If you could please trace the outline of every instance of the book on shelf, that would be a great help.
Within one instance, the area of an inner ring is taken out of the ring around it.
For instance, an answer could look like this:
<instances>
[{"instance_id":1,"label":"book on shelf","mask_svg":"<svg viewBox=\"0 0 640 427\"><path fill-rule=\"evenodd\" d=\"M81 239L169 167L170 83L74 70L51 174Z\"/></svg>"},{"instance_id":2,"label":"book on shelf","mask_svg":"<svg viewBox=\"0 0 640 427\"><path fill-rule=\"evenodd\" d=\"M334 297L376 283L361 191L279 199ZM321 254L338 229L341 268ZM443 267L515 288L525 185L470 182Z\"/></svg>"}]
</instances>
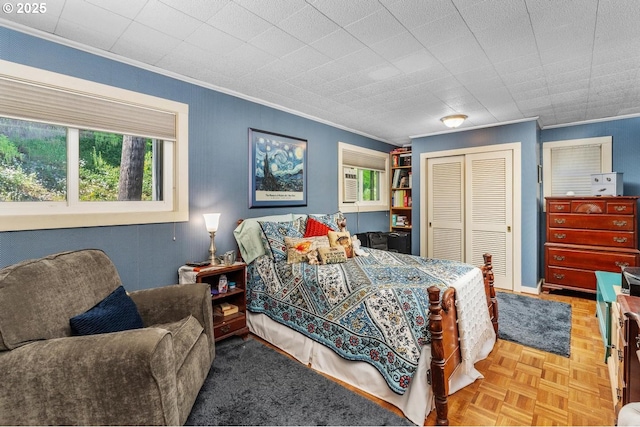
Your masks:
<instances>
[{"instance_id":1,"label":"book on shelf","mask_svg":"<svg viewBox=\"0 0 640 427\"><path fill-rule=\"evenodd\" d=\"M214 314L223 316L227 316L238 312L239 310L238 306L225 302L222 303L214 306Z\"/></svg>"}]
</instances>

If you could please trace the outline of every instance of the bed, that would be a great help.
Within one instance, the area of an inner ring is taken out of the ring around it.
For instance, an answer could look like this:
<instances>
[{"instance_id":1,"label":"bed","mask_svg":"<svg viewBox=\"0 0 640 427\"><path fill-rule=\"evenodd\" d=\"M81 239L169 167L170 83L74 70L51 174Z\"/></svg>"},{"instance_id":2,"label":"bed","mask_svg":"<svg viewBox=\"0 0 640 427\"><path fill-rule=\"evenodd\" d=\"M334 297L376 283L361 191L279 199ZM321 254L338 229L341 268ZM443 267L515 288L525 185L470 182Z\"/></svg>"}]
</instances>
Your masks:
<instances>
[{"instance_id":1,"label":"bed","mask_svg":"<svg viewBox=\"0 0 640 427\"><path fill-rule=\"evenodd\" d=\"M241 257L247 264L247 322L251 332L316 370L338 379L399 408L409 420L422 426L426 417L435 407L438 425L448 425L447 396L483 376L473 365L487 356L495 344L498 317L490 255L484 254L484 264L479 267L452 261L432 259L373 249L350 246L337 236L349 236L344 218L339 212L332 214L305 215L287 214L241 220L234 233Z\"/></svg>"}]
</instances>

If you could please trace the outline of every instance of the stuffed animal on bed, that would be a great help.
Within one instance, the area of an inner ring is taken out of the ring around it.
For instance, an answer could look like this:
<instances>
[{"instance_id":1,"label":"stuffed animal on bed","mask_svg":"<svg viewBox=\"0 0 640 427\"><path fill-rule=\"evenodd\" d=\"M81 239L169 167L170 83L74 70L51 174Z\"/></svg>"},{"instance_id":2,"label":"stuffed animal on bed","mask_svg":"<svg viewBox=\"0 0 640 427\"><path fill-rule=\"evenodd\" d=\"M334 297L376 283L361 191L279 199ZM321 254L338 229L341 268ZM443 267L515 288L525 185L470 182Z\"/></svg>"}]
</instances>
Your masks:
<instances>
[{"instance_id":1,"label":"stuffed animal on bed","mask_svg":"<svg viewBox=\"0 0 640 427\"><path fill-rule=\"evenodd\" d=\"M308 261L308 263L311 265L315 265L320 264L320 262L318 258L318 250L315 249L310 251L306 254Z\"/></svg>"},{"instance_id":2,"label":"stuffed animal on bed","mask_svg":"<svg viewBox=\"0 0 640 427\"><path fill-rule=\"evenodd\" d=\"M357 235L353 235L351 241L352 239L352 246L355 254L359 256L369 256L369 253L361 249L361 242L358 238Z\"/></svg>"}]
</instances>

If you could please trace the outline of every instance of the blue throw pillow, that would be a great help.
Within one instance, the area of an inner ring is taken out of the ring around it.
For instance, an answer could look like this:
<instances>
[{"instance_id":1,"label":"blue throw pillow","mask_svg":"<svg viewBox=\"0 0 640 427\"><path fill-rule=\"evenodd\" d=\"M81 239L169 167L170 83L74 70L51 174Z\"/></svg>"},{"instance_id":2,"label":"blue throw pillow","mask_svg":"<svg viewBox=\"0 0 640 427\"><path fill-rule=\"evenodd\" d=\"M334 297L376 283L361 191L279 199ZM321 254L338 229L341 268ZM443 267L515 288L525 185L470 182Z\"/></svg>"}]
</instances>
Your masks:
<instances>
[{"instance_id":1,"label":"blue throw pillow","mask_svg":"<svg viewBox=\"0 0 640 427\"><path fill-rule=\"evenodd\" d=\"M116 290L95 306L89 310L70 319L71 328L74 335L86 335L99 334L140 328L144 327L142 319L133 300L127 295L123 286L119 286Z\"/></svg>"}]
</instances>

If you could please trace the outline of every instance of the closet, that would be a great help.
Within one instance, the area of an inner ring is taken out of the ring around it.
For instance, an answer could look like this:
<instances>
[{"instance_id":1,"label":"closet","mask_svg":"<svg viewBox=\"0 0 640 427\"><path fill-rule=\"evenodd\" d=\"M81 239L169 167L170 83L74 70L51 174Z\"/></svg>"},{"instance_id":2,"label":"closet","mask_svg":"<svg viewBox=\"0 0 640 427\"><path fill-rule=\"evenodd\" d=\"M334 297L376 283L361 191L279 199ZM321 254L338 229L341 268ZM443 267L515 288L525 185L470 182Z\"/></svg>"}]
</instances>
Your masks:
<instances>
[{"instance_id":1,"label":"closet","mask_svg":"<svg viewBox=\"0 0 640 427\"><path fill-rule=\"evenodd\" d=\"M495 286L499 288L513 290L513 254L514 248L513 227L514 199L513 195L514 183L514 153L512 148L492 151L461 152L457 155L437 155L440 153L430 153L426 160L426 194L422 194L426 199L427 214L425 223L421 227L422 233L426 230L427 256L461 261L480 266L482 253L488 252L493 255L493 266L495 278Z\"/></svg>"}]
</instances>

